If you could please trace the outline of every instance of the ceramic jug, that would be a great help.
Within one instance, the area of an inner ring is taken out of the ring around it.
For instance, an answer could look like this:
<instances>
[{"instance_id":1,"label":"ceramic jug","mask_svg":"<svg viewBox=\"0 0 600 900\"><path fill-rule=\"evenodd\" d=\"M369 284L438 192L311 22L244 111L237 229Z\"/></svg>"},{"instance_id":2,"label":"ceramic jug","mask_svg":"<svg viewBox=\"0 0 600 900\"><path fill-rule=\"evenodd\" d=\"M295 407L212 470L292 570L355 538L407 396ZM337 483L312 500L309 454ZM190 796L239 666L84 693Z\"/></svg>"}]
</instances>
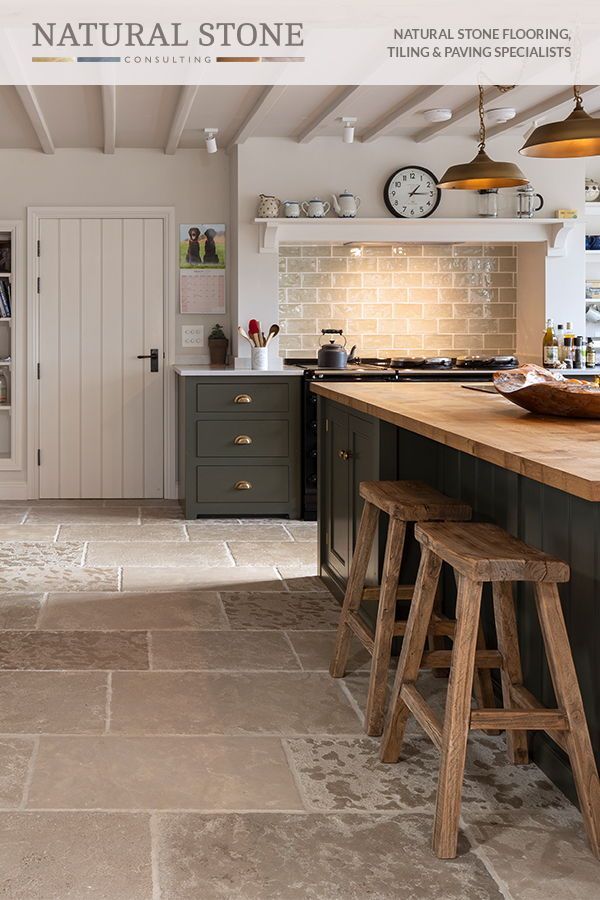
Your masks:
<instances>
[{"instance_id":1,"label":"ceramic jug","mask_svg":"<svg viewBox=\"0 0 600 900\"><path fill-rule=\"evenodd\" d=\"M257 218L274 218L278 217L280 205L279 199L273 196L263 194L259 194L259 201L257 211Z\"/></svg>"},{"instance_id":2,"label":"ceramic jug","mask_svg":"<svg viewBox=\"0 0 600 900\"><path fill-rule=\"evenodd\" d=\"M306 201L301 204L302 211L310 218L320 218L326 216L330 209L330 204L317 198L315 198L307 202Z\"/></svg>"},{"instance_id":3,"label":"ceramic jug","mask_svg":"<svg viewBox=\"0 0 600 900\"><path fill-rule=\"evenodd\" d=\"M337 197L336 195L332 195L333 208L338 217L355 217L360 206L360 198L352 194L350 191L346 190Z\"/></svg>"}]
</instances>

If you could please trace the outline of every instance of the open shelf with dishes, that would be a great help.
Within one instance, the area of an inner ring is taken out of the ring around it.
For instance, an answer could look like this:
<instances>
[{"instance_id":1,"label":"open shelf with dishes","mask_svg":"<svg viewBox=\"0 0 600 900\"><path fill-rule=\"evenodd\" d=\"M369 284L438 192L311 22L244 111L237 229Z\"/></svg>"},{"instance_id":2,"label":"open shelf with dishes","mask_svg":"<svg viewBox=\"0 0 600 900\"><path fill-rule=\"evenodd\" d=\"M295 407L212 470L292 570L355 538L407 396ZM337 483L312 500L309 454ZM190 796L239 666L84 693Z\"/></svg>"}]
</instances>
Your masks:
<instances>
[{"instance_id":1,"label":"open shelf with dishes","mask_svg":"<svg viewBox=\"0 0 600 900\"><path fill-rule=\"evenodd\" d=\"M0 469L16 468L18 461L18 435L15 421L16 405L18 394L15 361L17 355L16 336L17 321L21 313L17 290L20 286L15 275L17 267L17 244L20 231L20 223L0 221Z\"/></svg>"}]
</instances>

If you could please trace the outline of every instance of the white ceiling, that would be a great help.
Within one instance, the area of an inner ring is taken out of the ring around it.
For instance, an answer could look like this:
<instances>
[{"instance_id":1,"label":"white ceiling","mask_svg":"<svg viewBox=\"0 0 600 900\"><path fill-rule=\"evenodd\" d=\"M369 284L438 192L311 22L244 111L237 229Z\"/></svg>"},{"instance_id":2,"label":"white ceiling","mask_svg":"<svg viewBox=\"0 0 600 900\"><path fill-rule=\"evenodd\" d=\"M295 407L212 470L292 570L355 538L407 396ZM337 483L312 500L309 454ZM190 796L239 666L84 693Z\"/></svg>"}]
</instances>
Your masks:
<instances>
[{"instance_id":1,"label":"white ceiling","mask_svg":"<svg viewBox=\"0 0 600 900\"><path fill-rule=\"evenodd\" d=\"M52 152L53 148L107 148L111 152L112 142L106 143L106 133L113 128L116 147L166 149L203 147L203 128L218 127L220 146L251 137L283 137L295 140L341 134L340 116L357 117L356 139L407 136L419 141L443 135L475 135L477 131L476 90L473 86L410 87L376 86L333 88L329 86L293 86L272 89L259 86L205 86L182 88L175 86L120 86L115 89L116 116L113 121L102 103L102 88L91 86L42 86L26 89L3 85L0 89L0 148L32 148ZM488 89L486 106L512 106L518 111L515 123L500 127L499 131L525 131L535 117L547 121L566 116L572 107L568 88L548 86L520 86L502 96L493 88ZM435 107L448 107L454 111L454 120L439 126L428 125L422 112ZM600 108L600 87L585 88L586 109L594 113ZM491 129L491 137L499 129Z\"/></svg>"}]
</instances>

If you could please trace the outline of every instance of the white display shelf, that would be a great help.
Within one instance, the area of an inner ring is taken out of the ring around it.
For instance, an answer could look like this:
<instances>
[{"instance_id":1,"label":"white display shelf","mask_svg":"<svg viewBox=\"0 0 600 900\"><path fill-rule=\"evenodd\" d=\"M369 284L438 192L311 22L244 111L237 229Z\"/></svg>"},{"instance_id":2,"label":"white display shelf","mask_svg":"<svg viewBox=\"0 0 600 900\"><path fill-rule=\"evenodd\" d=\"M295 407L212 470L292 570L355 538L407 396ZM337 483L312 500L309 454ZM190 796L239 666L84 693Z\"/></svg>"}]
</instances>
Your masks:
<instances>
[{"instance_id":1,"label":"white display shelf","mask_svg":"<svg viewBox=\"0 0 600 900\"><path fill-rule=\"evenodd\" d=\"M600 200L597 201L585 203L585 216L592 215L600 215Z\"/></svg>"},{"instance_id":2,"label":"white display shelf","mask_svg":"<svg viewBox=\"0 0 600 900\"><path fill-rule=\"evenodd\" d=\"M426 219L366 218L255 218L255 222L259 227L259 253L278 253L280 243L308 242L355 243L365 242L398 243L512 243L533 242L546 244L548 256L565 256L568 235L577 224L577 220L569 219L543 218L522 219L516 218L443 218L434 216Z\"/></svg>"}]
</instances>

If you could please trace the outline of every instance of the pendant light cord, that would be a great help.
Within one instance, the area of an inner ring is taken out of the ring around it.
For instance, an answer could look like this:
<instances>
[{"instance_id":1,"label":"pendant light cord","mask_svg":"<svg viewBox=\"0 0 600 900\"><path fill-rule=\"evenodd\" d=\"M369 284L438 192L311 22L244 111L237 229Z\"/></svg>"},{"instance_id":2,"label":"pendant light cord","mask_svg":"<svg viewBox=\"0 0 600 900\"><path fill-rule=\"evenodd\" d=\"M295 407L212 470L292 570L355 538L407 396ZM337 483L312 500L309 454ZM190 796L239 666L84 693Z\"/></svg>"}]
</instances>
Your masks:
<instances>
[{"instance_id":1,"label":"pendant light cord","mask_svg":"<svg viewBox=\"0 0 600 900\"><path fill-rule=\"evenodd\" d=\"M583 110L583 100L578 85L573 85L573 90L575 102L575 110Z\"/></svg>"},{"instance_id":2,"label":"pendant light cord","mask_svg":"<svg viewBox=\"0 0 600 900\"><path fill-rule=\"evenodd\" d=\"M479 127L479 151L482 152L485 150L486 140L485 114L484 105L484 90L482 85L478 85L479 97L479 107L478 105L480 126ZM514 89L515 85L510 85L506 86L494 85L500 94L506 93Z\"/></svg>"}]
</instances>

